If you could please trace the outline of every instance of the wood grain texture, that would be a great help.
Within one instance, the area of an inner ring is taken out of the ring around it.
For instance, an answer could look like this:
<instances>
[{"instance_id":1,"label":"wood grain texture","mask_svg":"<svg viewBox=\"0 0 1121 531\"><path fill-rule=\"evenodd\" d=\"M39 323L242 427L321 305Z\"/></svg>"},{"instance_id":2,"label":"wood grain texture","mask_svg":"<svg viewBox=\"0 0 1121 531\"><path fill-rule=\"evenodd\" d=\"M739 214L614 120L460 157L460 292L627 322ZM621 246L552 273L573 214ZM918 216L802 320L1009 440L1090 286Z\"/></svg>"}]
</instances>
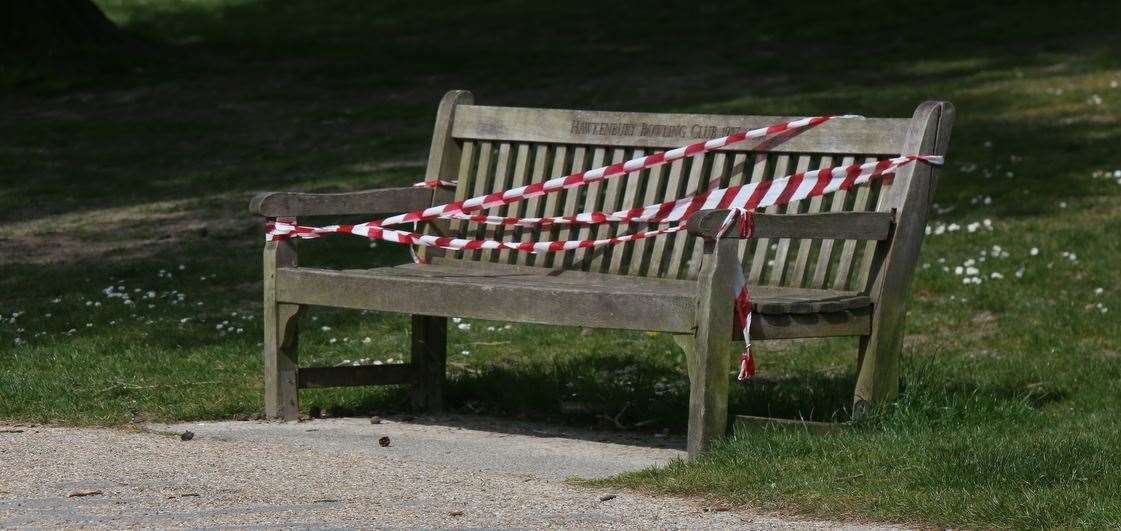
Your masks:
<instances>
[{"instance_id":1,"label":"wood grain texture","mask_svg":"<svg viewBox=\"0 0 1121 531\"><path fill-rule=\"evenodd\" d=\"M510 143L502 142L498 144L496 166L487 189L491 190L506 190L511 188L510 181L511 168L514 164L512 157L512 147ZM505 227L500 225L482 224L481 239L492 240L502 240ZM484 249L479 251L479 259L485 261L495 261L500 254L500 250ZM511 205L506 205L491 209L492 213L503 217Z\"/></svg>"},{"instance_id":2,"label":"wood grain texture","mask_svg":"<svg viewBox=\"0 0 1121 531\"><path fill-rule=\"evenodd\" d=\"M277 278L278 268L297 266L296 240L281 240L266 243L263 254L263 327L264 335L262 344L265 396L265 417L286 420L296 420L298 416L298 395L297 380L298 358L298 320L303 308L298 305L282 303L276 296L281 281Z\"/></svg>"},{"instance_id":3,"label":"wood grain texture","mask_svg":"<svg viewBox=\"0 0 1121 531\"><path fill-rule=\"evenodd\" d=\"M753 341L760 340L857 336L870 334L872 307L866 307L857 309L813 314L779 314L759 313L754 315L750 332ZM733 330L733 340L741 340L742 336L738 330Z\"/></svg>"},{"instance_id":4,"label":"wood grain texture","mask_svg":"<svg viewBox=\"0 0 1121 531\"><path fill-rule=\"evenodd\" d=\"M462 167L462 159L466 158L469 165L473 154L466 148L474 146L466 146L452 137L451 130L459 106L474 103L474 97L470 92L462 90L451 90L444 95L438 107L430 147L425 177L425 181L442 180L456 180L461 174L456 171ZM452 224L444 219L423 224L423 233L446 235L450 232ZM454 197L454 193L441 189L434 189L428 207L446 203ZM422 260L428 260L435 256L444 256L447 250L422 247L416 250Z\"/></svg>"},{"instance_id":5,"label":"wood grain texture","mask_svg":"<svg viewBox=\"0 0 1121 531\"><path fill-rule=\"evenodd\" d=\"M846 238L858 240L882 240L888 238L893 220L893 214L886 212L832 212L812 214L769 214L763 213L753 214L753 238ZM714 238L729 212L728 210L706 210L695 213L687 222L687 229L690 233L707 238ZM739 218L727 231L723 238L739 238L740 225L745 221Z\"/></svg>"},{"instance_id":6,"label":"wood grain texture","mask_svg":"<svg viewBox=\"0 0 1121 531\"><path fill-rule=\"evenodd\" d=\"M836 239L828 238L822 240L820 245L817 263L814 272L812 280L809 287L818 288L823 288L826 284L826 280L833 261L833 249ZM847 198L847 190L836 190L830 199L829 212L840 212L844 210ZM850 156L842 159L841 166L853 165L855 158Z\"/></svg>"},{"instance_id":7,"label":"wood grain texture","mask_svg":"<svg viewBox=\"0 0 1121 531\"><path fill-rule=\"evenodd\" d=\"M606 272L615 273L627 273L631 267L641 266L641 258L632 259L635 247L635 241L616 246L612 251ZM639 193L649 175L647 171L633 173L625 177L627 180L621 203L617 206L617 210L629 209L646 205L641 203ZM618 224L612 228L611 236L618 236L634 230L641 230L640 224ZM642 150L635 150L629 154L633 158L639 157L645 154Z\"/></svg>"},{"instance_id":8,"label":"wood grain texture","mask_svg":"<svg viewBox=\"0 0 1121 531\"><path fill-rule=\"evenodd\" d=\"M580 286L535 273L509 274L467 271L444 271L429 267L416 270L401 268L382 268L370 270L336 270L305 268L282 269L278 271L279 286L278 297L285 302L440 316L448 316L531 323L674 332L687 332L693 329L694 284L683 281L680 286L620 282L621 276L605 275L599 281L589 278Z\"/></svg>"},{"instance_id":9,"label":"wood grain texture","mask_svg":"<svg viewBox=\"0 0 1121 531\"><path fill-rule=\"evenodd\" d=\"M431 205L433 194L432 188L402 187L339 193L267 192L256 195L251 201L249 209L252 214L268 217L363 214L393 214L422 209Z\"/></svg>"},{"instance_id":10,"label":"wood grain texture","mask_svg":"<svg viewBox=\"0 0 1121 531\"><path fill-rule=\"evenodd\" d=\"M580 212L591 212L598 211L602 200L602 189L606 184L602 181L595 181L583 187L583 200ZM579 248L566 253L566 264L570 267L586 270L588 265L585 261L585 256L589 254L589 249ZM592 159L589 168L597 168L613 162L607 159L608 153L606 148L596 146L592 151ZM579 225L574 239L581 240L592 239L599 226ZM580 191L577 189L571 189L570 193ZM610 181L615 183L615 178Z\"/></svg>"},{"instance_id":11,"label":"wood grain texture","mask_svg":"<svg viewBox=\"0 0 1121 531\"><path fill-rule=\"evenodd\" d=\"M662 275L671 278L685 278L687 271L686 261L691 258L692 248L690 235L686 232L678 232L659 238L667 240L667 251L669 255L668 264ZM707 188L704 177L704 170L706 155L698 155L689 159L689 168L684 187L681 193L682 197L695 195Z\"/></svg>"},{"instance_id":12,"label":"wood grain texture","mask_svg":"<svg viewBox=\"0 0 1121 531\"><path fill-rule=\"evenodd\" d=\"M647 266L647 276L668 276L670 256L672 252L672 239L664 237L660 237L653 240L652 249ZM685 163L684 159L679 159L669 164L668 174L665 183L665 193L659 201L682 197L683 193L682 175Z\"/></svg>"},{"instance_id":13,"label":"wood grain texture","mask_svg":"<svg viewBox=\"0 0 1121 531\"><path fill-rule=\"evenodd\" d=\"M899 363L906 311L906 301L919 253L936 182L933 167L925 164L914 164L903 169L897 174L888 205L897 210L897 223L892 239L881 243L876 248L878 264L867 291L875 303L871 334L861 340L859 365L854 400L854 416L860 416L871 403L891 399L897 395L899 387ZM908 134L900 149L904 153L944 155L947 150L954 117L954 107L947 102L925 102L916 111Z\"/></svg>"},{"instance_id":14,"label":"wood grain texture","mask_svg":"<svg viewBox=\"0 0 1121 531\"><path fill-rule=\"evenodd\" d=\"M695 457L712 446L715 441L725 435L728 421L728 391L732 353L732 345L728 340L727 332L733 327L733 312L727 310L734 305L734 295L729 287L734 282L740 267L737 243L733 240L723 240L707 244L697 281L698 297L696 309L696 330L691 341L683 341L687 358L690 383L689 419L687 441L687 451L690 457Z\"/></svg>"},{"instance_id":15,"label":"wood grain texture","mask_svg":"<svg viewBox=\"0 0 1121 531\"><path fill-rule=\"evenodd\" d=\"M444 407L444 389L446 381L447 341L447 318L421 315L413 315L411 319L411 332L410 336L411 350L410 364L414 367L410 399L413 410L424 410L431 413L441 412Z\"/></svg>"},{"instance_id":16,"label":"wood grain texture","mask_svg":"<svg viewBox=\"0 0 1121 531\"><path fill-rule=\"evenodd\" d=\"M622 195L621 190L627 186L630 175L622 175L607 181L604 187L602 197L598 202L597 210L605 212L613 212L618 210ZM605 269L604 264L605 258L614 252L616 246L606 246L588 250L585 260L585 270L592 271L601 271ZM605 223L594 227L592 239L606 239L613 234L618 225ZM617 147L612 152L609 162L611 164L628 160L628 151Z\"/></svg>"},{"instance_id":17,"label":"wood grain texture","mask_svg":"<svg viewBox=\"0 0 1121 531\"><path fill-rule=\"evenodd\" d=\"M582 190L578 188L565 190L562 205L560 215L571 216L578 212L580 198ZM577 146L573 151L568 173L571 174L592 168L587 159L589 151L583 146ZM552 253L552 260L551 265L554 270L561 270L570 268L574 254L571 250L563 253ZM576 238L577 230L570 225L562 225L557 232L556 239L565 240Z\"/></svg>"},{"instance_id":18,"label":"wood grain texture","mask_svg":"<svg viewBox=\"0 0 1121 531\"><path fill-rule=\"evenodd\" d=\"M544 182L549 148L545 145L535 145L534 150L532 173L529 179L530 183ZM524 213L525 217L542 217L545 203L544 198L538 196L527 199ZM521 232L520 242L528 242L543 239L542 235L547 233L539 229L527 229ZM515 263L523 265L537 263L535 254L520 251L516 255Z\"/></svg>"},{"instance_id":19,"label":"wood grain texture","mask_svg":"<svg viewBox=\"0 0 1121 531\"><path fill-rule=\"evenodd\" d=\"M470 191L474 173L474 166L478 149L476 141L463 142L457 176L458 182L453 197L455 201L462 201L470 197ZM461 220L450 220L449 225L449 233L453 235L464 235L466 231L466 223ZM462 251L456 251L451 255L457 258L462 258L464 254Z\"/></svg>"},{"instance_id":20,"label":"wood grain texture","mask_svg":"<svg viewBox=\"0 0 1121 531\"><path fill-rule=\"evenodd\" d=\"M771 239L767 238L757 238L754 255L748 275L748 283L764 283L764 272L769 270L767 257L770 255ZM781 178L786 175L790 160L790 155L779 155L775 160L774 165L771 172L772 180ZM778 214L778 207L772 206L765 209L764 212L770 214ZM773 273L768 278L774 278Z\"/></svg>"},{"instance_id":21,"label":"wood grain texture","mask_svg":"<svg viewBox=\"0 0 1121 531\"><path fill-rule=\"evenodd\" d=\"M802 238L791 243L797 246L796 253L789 278L788 285L797 286L801 286L805 285L805 278L807 267L809 263L814 242L814 239ZM805 213L812 214L820 213L822 210L823 200L824 196L817 196L809 199ZM823 169L832 166L832 157L826 156L821 158L817 165L817 169Z\"/></svg>"},{"instance_id":22,"label":"wood grain texture","mask_svg":"<svg viewBox=\"0 0 1121 531\"><path fill-rule=\"evenodd\" d=\"M429 153L425 180L447 180L456 174L461 154L461 145L452 136L452 126L457 120L457 113L462 106L473 104L474 96L469 91L459 90L451 90L444 95L438 107Z\"/></svg>"},{"instance_id":23,"label":"wood grain texture","mask_svg":"<svg viewBox=\"0 0 1121 531\"><path fill-rule=\"evenodd\" d=\"M494 158L494 145L490 142L481 142L478 146L478 160L474 170L474 175L473 179L460 182L456 188L474 188L470 194L464 194L470 197L475 197L487 194L494 189L489 185L493 179L492 159ZM463 237L474 239L479 239L483 237L486 229L485 225L468 221ZM480 250L466 250L461 252L464 259L473 260L478 260L482 257Z\"/></svg>"},{"instance_id":24,"label":"wood grain texture","mask_svg":"<svg viewBox=\"0 0 1121 531\"><path fill-rule=\"evenodd\" d=\"M852 267L855 262L858 242L850 239L843 242L832 287L836 289L848 289L853 283ZM849 210L855 212L866 211L872 187L867 185L856 188L853 204ZM877 159L868 156L863 162L871 162Z\"/></svg>"},{"instance_id":25,"label":"wood grain texture","mask_svg":"<svg viewBox=\"0 0 1121 531\"><path fill-rule=\"evenodd\" d=\"M516 145L514 168L509 188L516 188L528 184L530 153L529 145L525 144ZM525 211L528 201L521 201L503 208L500 215L516 217L526 217ZM522 228L508 227L505 231L503 240L508 241L520 241ZM506 248L499 251L498 263L511 263L515 261L515 253Z\"/></svg>"},{"instance_id":26,"label":"wood grain texture","mask_svg":"<svg viewBox=\"0 0 1121 531\"><path fill-rule=\"evenodd\" d=\"M483 106L468 105L460 108L453 132L455 138L528 142L545 142L620 147L665 148L678 146L803 117L759 116L615 112ZM863 119L835 119L774 144L768 150L775 152L837 153L864 153L887 154L897 152L899 140L906 130L908 120L887 118L867 118ZM743 150L755 145L750 141L729 148Z\"/></svg>"},{"instance_id":27,"label":"wood grain texture","mask_svg":"<svg viewBox=\"0 0 1121 531\"><path fill-rule=\"evenodd\" d=\"M772 264L769 266L770 274L768 283L774 285L800 285L797 283L791 283L787 277L788 273L788 259L791 242L790 238L779 238L776 244L776 249ZM803 201L795 201L776 207L787 215L799 213ZM795 173L802 173L808 170L811 159L809 155L803 155L796 158Z\"/></svg>"}]
</instances>

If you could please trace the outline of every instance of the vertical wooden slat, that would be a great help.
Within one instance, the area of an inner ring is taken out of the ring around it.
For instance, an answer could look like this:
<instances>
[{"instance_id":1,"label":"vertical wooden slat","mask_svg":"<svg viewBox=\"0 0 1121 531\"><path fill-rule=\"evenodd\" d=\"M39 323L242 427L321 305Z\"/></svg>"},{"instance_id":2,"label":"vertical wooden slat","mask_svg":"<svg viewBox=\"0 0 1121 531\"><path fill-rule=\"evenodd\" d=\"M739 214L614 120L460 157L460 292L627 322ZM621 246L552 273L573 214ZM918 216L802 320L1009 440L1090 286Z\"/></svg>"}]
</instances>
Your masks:
<instances>
[{"instance_id":1,"label":"vertical wooden slat","mask_svg":"<svg viewBox=\"0 0 1121 531\"><path fill-rule=\"evenodd\" d=\"M842 249L837 268L837 272L833 282L833 289L846 289L848 285L856 248L857 240L845 240ZM853 206L850 211L865 211L869 200L870 186L864 185L858 187L855 196ZM864 162L876 161L875 157L867 157Z\"/></svg>"},{"instance_id":2,"label":"vertical wooden slat","mask_svg":"<svg viewBox=\"0 0 1121 531\"><path fill-rule=\"evenodd\" d=\"M661 202L664 195L660 193L661 182L666 171L666 165L661 165L649 170L646 178L645 189L641 205L649 205ZM641 275L648 275L650 263L647 251L649 239L645 239L634 242L632 257L628 270L628 274ZM657 226L653 224L644 224L634 228L638 230L649 230Z\"/></svg>"},{"instance_id":3,"label":"vertical wooden slat","mask_svg":"<svg viewBox=\"0 0 1121 531\"><path fill-rule=\"evenodd\" d=\"M489 189L489 183L493 176L491 169L491 164L493 156L493 144L489 142L482 142L479 147L479 155L478 162L475 169L475 179L473 184L474 188L471 197L482 195L488 193ZM468 222L465 237L475 239L483 237L483 227L479 223ZM478 250L464 251L464 258L470 260L478 260L481 256Z\"/></svg>"},{"instance_id":4,"label":"vertical wooden slat","mask_svg":"<svg viewBox=\"0 0 1121 531\"><path fill-rule=\"evenodd\" d=\"M863 242L864 250L861 259L861 264L856 277L855 283L851 285L850 289L857 290L864 290L867 283L868 276L871 269L874 258L876 246L878 242L872 241ZM880 182L875 211L890 211L890 205L891 191L893 180L880 180Z\"/></svg>"},{"instance_id":5,"label":"vertical wooden slat","mask_svg":"<svg viewBox=\"0 0 1121 531\"><path fill-rule=\"evenodd\" d=\"M735 152L731 157L730 166L728 171L729 175L727 186L736 186L744 184L747 177L748 168L748 164L747 160L748 154L744 152ZM737 256L742 259L743 253L750 240L739 240Z\"/></svg>"},{"instance_id":6,"label":"vertical wooden slat","mask_svg":"<svg viewBox=\"0 0 1121 531\"><path fill-rule=\"evenodd\" d=\"M757 240L754 256L749 275L749 282L754 283L761 283L769 252L770 240L766 238L762 238ZM776 159L771 175L772 180L785 176L787 171L790 159L790 155L779 155ZM779 208L771 206L764 210L767 213L776 214Z\"/></svg>"},{"instance_id":7,"label":"vertical wooden slat","mask_svg":"<svg viewBox=\"0 0 1121 531\"><path fill-rule=\"evenodd\" d=\"M555 215L575 215L580 196L583 188L574 188L565 191L563 210ZM568 174L586 170L587 148L583 146L575 147ZM552 253L552 269L566 269L572 262L572 252ZM567 240L574 237L576 230L573 225L562 224L555 240Z\"/></svg>"},{"instance_id":8,"label":"vertical wooden slat","mask_svg":"<svg viewBox=\"0 0 1121 531\"><path fill-rule=\"evenodd\" d=\"M832 260L832 252L835 240L831 239L826 239L821 242L817 263L810 287L819 289L825 286L826 279ZM832 194L829 212L840 212L844 211L847 195L847 190L838 190ZM847 166L853 164L856 159L853 157L849 156L842 159L841 166Z\"/></svg>"},{"instance_id":9,"label":"vertical wooden slat","mask_svg":"<svg viewBox=\"0 0 1121 531\"><path fill-rule=\"evenodd\" d=\"M790 277L787 282L787 285L795 287L802 287L805 279L805 274L810 257L814 240L810 239L801 239L797 241L797 251L796 256ZM823 200L823 196L817 196L810 199L806 213L817 213L821 212ZM823 156L819 162L816 169L821 169L832 166L832 157Z\"/></svg>"},{"instance_id":10,"label":"vertical wooden slat","mask_svg":"<svg viewBox=\"0 0 1121 531\"><path fill-rule=\"evenodd\" d=\"M641 262L641 254L636 258L633 251L636 247L636 241L615 246L611 255L611 259L608 269L609 273L636 272ZM649 176L647 171L639 171L626 176L626 184L623 199L617 210L622 210L642 206L649 203L640 204L638 200L644 176ZM619 224L615 227L614 234L616 235L643 230L640 224ZM638 149L631 153L630 158L637 158L645 155L644 150ZM624 264L624 256L629 261Z\"/></svg>"},{"instance_id":11,"label":"vertical wooden slat","mask_svg":"<svg viewBox=\"0 0 1121 531\"><path fill-rule=\"evenodd\" d=\"M758 284L760 280L761 270L757 272L754 268L754 261L753 257L760 247L758 240L742 240L741 243L739 254L743 266L748 275L748 282L754 284ZM761 181L765 178L768 160L767 153L760 152L754 154L751 164L749 183L756 183ZM747 172L746 166L744 171Z\"/></svg>"},{"instance_id":12,"label":"vertical wooden slat","mask_svg":"<svg viewBox=\"0 0 1121 531\"><path fill-rule=\"evenodd\" d=\"M698 273L703 253L704 240L690 235L686 242L686 253L682 267L679 277L694 279ZM707 180L702 189L712 190L727 186L729 169L727 154L719 152L711 155L711 165Z\"/></svg>"},{"instance_id":13,"label":"vertical wooden slat","mask_svg":"<svg viewBox=\"0 0 1121 531\"><path fill-rule=\"evenodd\" d=\"M788 238L781 238L778 242L773 265L770 269L770 273L768 283L772 285L783 285L786 280L787 272L787 262L791 240ZM807 155L802 155L797 158L795 173L805 172L809 167L811 157ZM795 201L783 206L779 206L779 210L786 214L794 214L798 213L801 206L801 201Z\"/></svg>"},{"instance_id":14,"label":"vertical wooden slat","mask_svg":"<svg viewBox=\"0 0 1121 531\"><path fill-rule=\"evenodd\" d=\"M509 178L511 162L511 144L507 142L499 143L497 162L491 183L483 193L489 193L509 189ZM489 240L498 240L503 238L504 227L497 225L484 224L483 238ZM500 251L489 249L481 250L480 261L494 261ZM509 206L502 206L480 212L486 214L503 216Z\"/></svg>"},{"instance_id":15,"label":"vertical wooden slat","mask_svg":"<svg viewBox=\"0 0 1121 531\"><path fill-rule=\"evenodd\" d=\"M604 185L603 181L595 181L584 186L584 199L581 212L593 212L597 210L602 198ZM576 269L585 269L584 258L588 250L581 248L570 252L570 257L565 263ZM602 147L596 147L593 151L592 160L590 168L598 168L605 165L606 149ZM579 240L589 239L593 233L593 227L589 225L581 225L575 238Z\"/></svg>"},{"instance_id":16,"label":"vertical wooden slat","mask_svg":"<svg viewBox=\"0 0 1121 531\"><path fill-rule=\"evenodd\" d=\"M565 175L569 150L567 146L559 145L554 148L549 178ZM557 216L562 210L566 192L556 192L543 196L542 216ZM535 256L533 263L536 267L547 267L559 263L558 253L548 253ZM559 239L559 226L547 226L537 230L535 238L539 240L550 240Z\"/></svg>"},{"instance_id":17,"label":"vertical wooden slat","mask_svg":"<svg viewBox=\"0 0 1121 531\"><path fill-rule=\"evenodd\" d=\"M684 163L683 158L670 163L670 166L666 183L665 191L661 198L662 201L667 201L679 197L679 192L681 184L681 179ZM646 276L658 276L662 273L662 269L661 265L666 257L669 238L662 236L654 239L653 247L647 268Z\"/></svg>"},{"instance_id":18,"label":"vertical wooden slat","mask_svg":"<svg viewBox=\"0 0 1121 531\"><path fill-rule=\"evenodd\" d=\"M531 177L528 182L532 183L544 182L545 178L545 169L548 153L548 145L539 144L534 147L534 154ZM540 196L525 200L524 217L543 217L542 209L544 202ZM536 265L540 261L540 257L528 252L518 252L516 258L516 263L525 265L532 263ZM529 227L522 229L520 241L525 242L533 241L541 236L542 231ZM550 178L560 175L558 174L550 174Z\"/></svg>"},{"instance_id":19,"label":"vertical wooden slat","mask_svg":"<svg viewBox=\"0 0 1121 531\"><path fill-rule=\"evenodd\" d=\"M631 174L625 174L613 178L607 181L599 209L607 213L616 211L620 202L621 190L627 187ZM590 271L602 271L606 256L613 254L618 251L621 255L621 249L610 246L605 246L588 250L585 260L588 264L585 268ZM604 223L597 226L594 232L594 239L601 239L610 237L618 226L617 224ZM614 164L626 160L626 150L617 147L612 153L609 164Z\"/></svg>"},{"instance_id":20,"label":"vertical wooden slat","mask_svg":"<svg viewBox=\"0 0 1121 531\"><path fill-rule=\"evenodd\" d=\"M671 254L668 266L661 276L668 278L677 278L682 276L683 264L690 257L692 250L690 235L684 231L671 234L661 238L671 238ZM697 155L691 158L687 182L681 196L683 197L696 194L705 189L704 176L703 171L705 155Z\"/></svg>"},{"instance_id":21,"label":"vertical wooden slat","mask_svg":"<svg viewBox=\"0 0 1121 531\"><path fill-rule=\"evenodd\" d=\"M529 146L525 144L518 144L516 151L514 169L509 188L515 188L525 185L528 174ZM524 212L527 206L527 201L519 201L502 209L506 215L514 217L525 217ZM508 241L518 241L523 228L510 226L505 229L504 239ZM498 262L503 263L512 263L512 251L503 248L499 253Z\"/></svg>"},{"instance_id":22,"label":"vertical wooden slat","mask_svg":"<svg viewBox=\"0 0 1121 531\"><path fill-rule=\"evenodd\" d=\"M461 201L468 198L470 191L473 187L473 181L476 147L476 142L472 141L464 141L457 176L458 182L455 190L454 201ZM466 226L465 222L458 220L452 220L449 225L450 227L450 234L460 237L465 236ZM453 256L455 258L463 258L463 251L456 251Z\"/></svg>"}]
</instances>

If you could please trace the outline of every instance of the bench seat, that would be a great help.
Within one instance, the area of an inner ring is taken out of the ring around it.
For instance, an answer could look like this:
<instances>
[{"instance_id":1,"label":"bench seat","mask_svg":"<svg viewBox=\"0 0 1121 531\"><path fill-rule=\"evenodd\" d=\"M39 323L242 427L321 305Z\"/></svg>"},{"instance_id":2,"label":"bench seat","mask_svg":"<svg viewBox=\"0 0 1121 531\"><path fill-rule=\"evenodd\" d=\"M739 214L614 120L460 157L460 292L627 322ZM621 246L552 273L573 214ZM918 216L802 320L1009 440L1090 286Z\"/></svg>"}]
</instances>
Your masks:
<instances>
[{"instance_id":1,"label":"bench seat","mask_svg":"<svg viewBox=\"0 0 1121 531\"><path fill-rule=\"evenodd\" d=\"M400 312L414 314L600 328L625 329L688 334L694 332L698 290L696 281L621 275L455 260L443 260L428 264L411 264L370 269L343 270L312 268L278 268L277 273L277 299L281 302ZM814 337L868 333L872 300L859 292L772 286L750 286L755 318L751 334L760 339L805 337L807 327L815 331ZM499 301L503 304L486 304L481 301ZM736 331L730 330L730 337L737 338Z\"/></svg>"}]
</instances>

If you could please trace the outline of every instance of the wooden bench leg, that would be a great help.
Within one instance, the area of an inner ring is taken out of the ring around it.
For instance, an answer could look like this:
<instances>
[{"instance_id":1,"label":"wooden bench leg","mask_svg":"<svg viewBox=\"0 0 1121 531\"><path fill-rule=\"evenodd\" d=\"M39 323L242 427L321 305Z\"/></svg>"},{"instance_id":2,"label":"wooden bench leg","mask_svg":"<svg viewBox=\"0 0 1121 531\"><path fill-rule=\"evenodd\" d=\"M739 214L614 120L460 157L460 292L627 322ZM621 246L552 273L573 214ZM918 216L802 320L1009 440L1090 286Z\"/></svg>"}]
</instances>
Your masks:
<instances>
[{"instance_id":1,"label":"wooden bench leg","mask_svg":"<svg viewBox=\"0 0 1121 531\"><path fill-rule=\"evenodd\" d=\"M733 345L732 338L734 303L733 285L740 265L737 254L738 242L732 238L715 242L706 242L705 252L698 278L698 303L696 313L696 331L694 336L674 336L687 355L690 383L690 410L687 443L688 454L692 458L710 448L713 442L726 434L728 419L728 397Z\"/></svg>"},{"instance_id":2,"label":"wooden bench leg","mask_svg":"<svg viewBox=\"0 0 1121 531\"><path fill-rule=\"evenodd\" d=\"M734 344L726 337L713 341L698 336L673 336L686 355L690 385L690 392L687 449L689 457L696 457L711 447L712 443L724 436L727 430L730 354L730 347Z\"/></svg>"},{"instance_id":3,"label":"wooden bench leg","mask_svg":"<svg viewBox=\"0 0 1121 531\"><path fill-rule=\"evenodd\" d=\"M265 337L263 345L265 393L265 417L289 421L299 419L297 378L298 362L298 321L302 308L297 304L269 304L265 309L264 324Z\"/></svg>"},{"instance_id":4,"label":"wooden bench leg","mask_svg":"<svg viewBox=\"0 0 1121 531\"><path fill-rule=\"evenodd\" d=\"M447 352L446 348L447 332L447 318L441 317L413 315L411 327L411 363L415 368L415 379L410 394L412 408L435 413L443 410L443 394L446 378L446 368Z\"/></svg>"},{"instance_id":5,"label":"wooden bench leg","mask_svg":"<svg viewBox=\"0 0 1121 531\"><path fill-rule=\"evenodd\" d=\"M893 399L898 395L900 378L900 362L903 334L903 322L901 311L890 312L874 310L871 335L860 337L857 380L854 392L852 419L857 420L863 418L869 407L873 404Z\"/></svg>"},{"instance_id":6,"label":"wooden bench leg","mask_svg":"<svg viewBox=\"0 0 1121 531\"><path fill-rule=\"evenodd\" d=\"M265 417L289 421L298 419L298 320L303 308L299 305L280 303L276 302L276 268L296 265L296 244L291 239L266 243L263 256L263 304L264 308L263 323L264 332L263 343L263 357L265 392Z\"/></svg>"}]
</instances>

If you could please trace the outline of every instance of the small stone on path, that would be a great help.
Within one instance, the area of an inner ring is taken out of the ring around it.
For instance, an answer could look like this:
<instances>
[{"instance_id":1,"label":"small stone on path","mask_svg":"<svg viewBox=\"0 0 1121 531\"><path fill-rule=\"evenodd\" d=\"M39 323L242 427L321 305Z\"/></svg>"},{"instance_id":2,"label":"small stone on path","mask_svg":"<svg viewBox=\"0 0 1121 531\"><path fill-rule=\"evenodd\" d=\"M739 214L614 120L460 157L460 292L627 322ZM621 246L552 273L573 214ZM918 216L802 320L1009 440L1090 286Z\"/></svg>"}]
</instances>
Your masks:
<instances>
[{"instance_id":1,"label":"small stone on path","mask_svg":"<svg viewBox=\"0 0 1121 531\"><path fill-rule=\"evenodd\" d=\"M94 490L90 491L72 491L66 496L71 498L75 497L81 497L99 495L103 494L103 492L99 490Z\"/></svg>"}]
</instances>

